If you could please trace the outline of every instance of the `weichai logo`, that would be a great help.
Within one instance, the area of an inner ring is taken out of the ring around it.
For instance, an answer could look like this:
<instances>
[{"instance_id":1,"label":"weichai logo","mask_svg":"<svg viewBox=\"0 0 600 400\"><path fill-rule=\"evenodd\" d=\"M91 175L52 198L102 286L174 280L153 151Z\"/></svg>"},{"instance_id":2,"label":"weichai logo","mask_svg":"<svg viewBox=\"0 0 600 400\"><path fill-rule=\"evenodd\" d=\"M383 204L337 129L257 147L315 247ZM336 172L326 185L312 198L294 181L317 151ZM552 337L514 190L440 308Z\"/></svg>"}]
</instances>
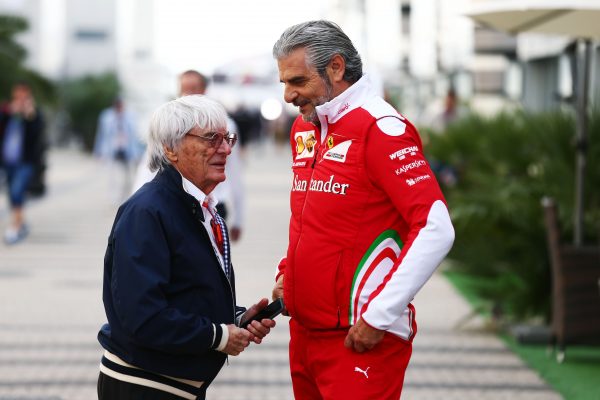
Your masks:
<instances>
[{"instance_id":1,"label":"weichai logo","mask_svg":"<svg viewBox=\"0 0 600 400\"><path fill-rule=\"evenodd\" d=\"M412 156L416 155L419 150L417 146L411 146L399 150L389 155L390 160L394 160L396 159L401 160L405 159L407 154L409 154Z\"/></svg>"},{"instance_id":2,"label":"weichai logo","mask_svg":"<svg viewBox=\"0 0 600 400\"><path fill-rule=\"evenodd\" d=\"M371 295L379 288L381 284L387 282L395 271L394 266L400 254L403 244L397 232L391 229L385 231L376 238L362 258L355 272L352 284L349 313L349 323L353 326L366 309Z\"/></svg>"}]
</instances>

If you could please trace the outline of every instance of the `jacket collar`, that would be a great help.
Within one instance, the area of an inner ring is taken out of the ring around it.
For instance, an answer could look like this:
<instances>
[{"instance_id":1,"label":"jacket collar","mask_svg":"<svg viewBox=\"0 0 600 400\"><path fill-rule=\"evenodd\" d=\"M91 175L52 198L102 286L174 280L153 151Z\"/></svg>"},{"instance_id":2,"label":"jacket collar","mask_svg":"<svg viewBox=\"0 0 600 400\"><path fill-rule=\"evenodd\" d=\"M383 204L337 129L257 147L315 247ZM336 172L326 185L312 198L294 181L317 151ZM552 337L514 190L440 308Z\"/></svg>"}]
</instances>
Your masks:
<instances>
[{"instance_id":1,"label":"jacket collar","mask_svg":"<svg viewBox=\"0 0 600 400\"><path fill-rule=\"evenodd\" d=\"M161 185L165 187L185 203L191 209L193 214L203 221L204 221L203 213L201 209L201 203L195 197L184 190L183 183L183 176L170 164L166 166L156 175L155 180Z\"/></svg>"},{"instance_id":2,"label":"jacket collar","mask_svg":"<svg viewBox=\"0 0 600 400\"><path fill-rule=\"evenodd\" d=\"M353 110L362 106L367 100L375 95L369 76L365 73L360 79L339 95L331 100L315 108L321 125L321 132L322 140L327 134L327 128L329 123L334 123Z\"/></svg>"}]
</instances>

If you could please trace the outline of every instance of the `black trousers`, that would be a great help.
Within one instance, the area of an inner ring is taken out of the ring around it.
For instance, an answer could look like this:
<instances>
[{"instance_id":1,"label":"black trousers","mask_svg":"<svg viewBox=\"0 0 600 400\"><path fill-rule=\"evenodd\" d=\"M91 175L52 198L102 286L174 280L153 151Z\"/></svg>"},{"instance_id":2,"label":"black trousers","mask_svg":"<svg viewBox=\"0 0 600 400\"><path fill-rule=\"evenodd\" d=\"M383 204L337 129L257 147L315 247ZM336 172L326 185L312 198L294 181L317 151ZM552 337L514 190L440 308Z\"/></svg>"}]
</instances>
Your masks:
<instances>
[{"instance_id":1,"label":"black trousers","mask_svg":"<svg viewBox=\"0 0 600 400\"><path fill-rule=\"evenodd\" d=\"M97 388L99 400L182 400L182 397L159 390L148 387L125 382L115 379L100 372L98 380L98 384Z\"/></svg>"}]
</instances>

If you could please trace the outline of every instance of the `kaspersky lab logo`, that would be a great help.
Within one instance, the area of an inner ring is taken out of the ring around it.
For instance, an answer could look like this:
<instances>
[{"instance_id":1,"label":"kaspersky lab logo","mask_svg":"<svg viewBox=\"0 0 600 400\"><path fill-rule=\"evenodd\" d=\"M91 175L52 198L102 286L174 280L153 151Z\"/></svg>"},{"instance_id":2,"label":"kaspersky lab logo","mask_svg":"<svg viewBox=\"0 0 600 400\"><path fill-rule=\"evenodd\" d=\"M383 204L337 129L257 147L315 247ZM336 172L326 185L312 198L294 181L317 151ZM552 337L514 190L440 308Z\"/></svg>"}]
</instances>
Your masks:
<instances>
[{"instance_id":1,"label":"kaspersky lab logo","mask_svg":"<svg viewBox=\"0 0 600 400\"><path fill-rule=\"evenodd\" d=\"M370 296L380 285L390 273L393 273L392 269L400 254L403 244L397 232L391 229L385 231L376 238L362 258L355 272L352 284L349 314L349 321L350 325L354 325L364 310L363 309L367 304Z\"/></svg>"}]
</instances>

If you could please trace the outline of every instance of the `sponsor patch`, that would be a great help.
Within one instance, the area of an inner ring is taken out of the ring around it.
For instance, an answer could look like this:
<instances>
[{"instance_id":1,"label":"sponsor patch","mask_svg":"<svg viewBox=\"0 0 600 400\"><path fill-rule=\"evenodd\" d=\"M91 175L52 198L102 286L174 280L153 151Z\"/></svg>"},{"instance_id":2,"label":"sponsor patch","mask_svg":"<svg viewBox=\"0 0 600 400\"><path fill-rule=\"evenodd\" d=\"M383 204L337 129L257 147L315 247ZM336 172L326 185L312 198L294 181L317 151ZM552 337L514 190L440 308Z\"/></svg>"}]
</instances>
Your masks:
<instances>
[{"instance_id":1,"label":"sponsor patch","mask_svg":"<svg viewBox=\"0 0 600 400\"><path fill-rule=\"evenodd\" d=\"M296 161L298 162L293 162L292 167L305 167L307 163L307 161Z\"/></svg>"},{"instance_id":2,"label":"sponsor patch","mask_svg":"<svg viewBox=\"0 0 600 400\"><path fill-rule=\"evenodd\" d=\"M426 165L426 162L423 160L417 160L407 164L406 164L395 170L396 175L400 175L410 170Z\"/></svg>"},{"instance_id":3,"label":"sponsor patch","mask_svg":"<svg viewBox=\"0 0 600 400\"><path fill-rule=\"evenodd\" d=\"M318 192L331 193L338 195L345 195L350 185L338 182L334 182L335 176L331 175L328 181L313 179L312 178L310 182L309 191L314 191Z\"/></svg>"},{"instance_id":4,"label":"sponsor patch","mask_svg":"<svg viewBox=\"0 0 600 400\"><path fill-rule=\"evenodd\" d=\"M390 160L396 160L394 159L403 160L405 159L407 155L415 156L419 150L417 146L409 146L411 147L406 147L395 152L390 154L389 156Z\"/></svg>"},{"instance_id":5,"label":"sponsor patch","mask_svg":"<svg viewBox=\"0 0 600 400\"><path fill-rule=\"evenodd\" d=\"M298 178L298 175L294 175L294 179L292 189L292 191L300 191L305 192L307 189L307 181Z\"/></svg>"},{"instance_id":6,"label":"sponsor patch","mask_svg":"<svg viewBox=\"0 0 600 400\"><path fill-rule=\"evenodd\" d=\"M310 131L296 132L294 137L296 144L296 156L295 160L306 158L312 158L314 155L314 147L317 142L314 130Z\"/></svg>"},{"instance_id":7,"label":"sponsor patch","mask_svg":"<svg viewBox=\"0 0 600 400\"><path fill-rule=\"evenodd\" d=\"M420 176L413 178L406 179L406 184L407 182L408 186L413 186L418 183L422 181L431 179L431 176L428 174Z\"/></svg>"},{"instance_id":8,"label":"sponsor patch","mask_svg":"<svg viewBox=\"0 0 600 400\"><path fill-rule=\"evenodd\" d=\"M350 146L352 144L352 140L347 140L335 146L329 150L323 155L323 159L325 159L343 163L346 161L347 154Z\"/></svg>"},{"instance_id":9,"label":"sponsor patch","mask_svg":"<svg viewBox=\"0 0 600 400\"><path fill-rule=\"evenodd\" d=\"M385 117L377 120L377 125L381 131L387 135L392 136L399 136L405 133L406 128L406 124L398 118L394 117Z\"/></svg>"},{"instance_id":10,"label":"sponsor patch","mask_svg":"<svg viewBox=\"0 0 600 400\"><path fill-rule=\"evenodd\" d=\"M338 116L345 111L349 109L350 106L349 103L345 103L338 111L336 115L338 115Z\"/></svg>"}]
</instances>

